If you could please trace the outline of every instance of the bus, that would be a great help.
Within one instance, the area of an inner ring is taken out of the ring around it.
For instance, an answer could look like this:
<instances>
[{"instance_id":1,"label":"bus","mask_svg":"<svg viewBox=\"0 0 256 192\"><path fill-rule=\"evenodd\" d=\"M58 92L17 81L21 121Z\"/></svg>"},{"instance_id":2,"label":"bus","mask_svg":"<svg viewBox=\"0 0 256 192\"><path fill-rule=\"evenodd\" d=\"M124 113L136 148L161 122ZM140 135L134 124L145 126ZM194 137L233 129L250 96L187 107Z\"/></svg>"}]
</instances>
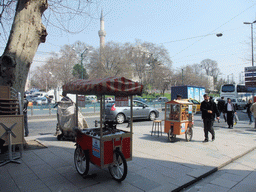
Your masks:
<instances>
[{"instance_id":1,"label":"bus","mask_svg":"<svg viewBox=\"0 0 256 192\"><path fill-rule=\"evenodd\" d=\"M220 97L229 98L239 98L247 100L247 99L252 97L253 92L243 84L225 84L221 86L220 95Z\"/></svg>"}]
</instances>

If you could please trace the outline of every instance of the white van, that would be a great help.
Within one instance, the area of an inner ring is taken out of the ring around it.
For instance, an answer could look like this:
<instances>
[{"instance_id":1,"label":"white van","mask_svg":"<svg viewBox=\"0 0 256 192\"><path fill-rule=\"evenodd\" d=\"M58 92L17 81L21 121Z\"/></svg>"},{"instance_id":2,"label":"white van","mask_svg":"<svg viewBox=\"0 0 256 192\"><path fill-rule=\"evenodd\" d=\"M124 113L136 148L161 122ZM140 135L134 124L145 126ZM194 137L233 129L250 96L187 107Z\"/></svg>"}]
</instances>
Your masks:
<instances>
[{"instance_id":1,"label":"white van","mask_svg":"<svg viewBox=\"0 0 256 192\"><path fill-rule=\"evenodd\" d=\"M95 95L89 95L85 96L85 98L86 101L91 101L92 103L96 103L97 101L97 96Z\"/></svg>"},{"instance_id":2,"label":"white van","mask_svg":"<svg viewBox=\"0 0 256 192\"><path fill-rule=\"evenodd\" d=\"M32 96L37 97L44 97L49 95L45 92L34 92L32 95Z\"/></svg>"}]
</instances>

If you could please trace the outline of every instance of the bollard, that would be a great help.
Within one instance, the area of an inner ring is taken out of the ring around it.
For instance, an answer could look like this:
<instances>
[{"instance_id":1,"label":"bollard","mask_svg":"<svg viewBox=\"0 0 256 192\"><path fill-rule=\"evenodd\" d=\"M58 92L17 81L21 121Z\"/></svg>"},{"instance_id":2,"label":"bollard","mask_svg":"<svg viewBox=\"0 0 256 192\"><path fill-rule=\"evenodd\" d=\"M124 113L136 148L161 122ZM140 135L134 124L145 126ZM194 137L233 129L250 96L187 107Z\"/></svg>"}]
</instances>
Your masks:
<instances>
[{"instance_id":1,"label":"bollard","mask_svg":"<svg viewBox=\"0 0 256 192\"><path fill-rule=\"evenodd\" d=\"M95 106L96 104L94 102L94 114L95 112Z\"/></svg>"}]
</instances>

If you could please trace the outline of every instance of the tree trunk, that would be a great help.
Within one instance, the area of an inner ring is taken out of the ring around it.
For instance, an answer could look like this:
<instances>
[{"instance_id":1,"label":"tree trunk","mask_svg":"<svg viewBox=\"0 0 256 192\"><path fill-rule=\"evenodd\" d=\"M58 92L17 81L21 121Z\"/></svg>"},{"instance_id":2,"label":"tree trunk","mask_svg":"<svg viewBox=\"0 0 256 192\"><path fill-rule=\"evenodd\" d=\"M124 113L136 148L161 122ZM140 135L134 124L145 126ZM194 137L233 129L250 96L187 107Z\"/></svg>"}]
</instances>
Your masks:
<instances>
[{"instance_id":1,"label":"tree trunk","mask_svg":"<svg viewBox=\"0 0 256 192\"><path fill-rule=\"evenodd\" d=\"M44 43L46 39L47 33L45 28L42 24L42 16L43 12L47 9L48 5L47 0L18 0L14 19L7 44L4 52L0 59L0 85L8 86L12 87L23 95L26 82L29 70L34 57L38 47L41 42Z\"/></svg>"}]
</instances>

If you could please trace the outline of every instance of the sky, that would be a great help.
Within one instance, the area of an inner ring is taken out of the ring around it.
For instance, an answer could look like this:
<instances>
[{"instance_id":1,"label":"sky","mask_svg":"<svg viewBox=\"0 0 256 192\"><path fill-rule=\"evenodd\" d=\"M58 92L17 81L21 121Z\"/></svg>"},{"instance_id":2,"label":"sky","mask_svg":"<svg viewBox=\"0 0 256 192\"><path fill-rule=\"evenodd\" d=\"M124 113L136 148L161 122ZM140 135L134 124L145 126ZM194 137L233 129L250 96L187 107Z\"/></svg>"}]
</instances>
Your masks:
<instances>
[{"instance_id":1,"label":"sky","mask_svg":"<svg viewBox=\"0 0 256 192\"><path fill-rule=\"evenodd\" d=\"M157 45L162 45L168 50L172 63L173 70L181 70L181 67L190 64L200 63L204 59L216 60L222 73L220 77L227 79L227 75L231 79L233 74L234 81L239 82L241 72L243 72L245 67L251 66L251 25L246 25L242 22L252 22L256 20L256 0L216 0L212 1L200 0L102 0L93 9L92 16L86 20L85 26L85 30L79 33L71 34L63 32L45 23L48 33L46 43L40 44L32 65L32 71L36 66L43 65L50 52L58 52L63 45L68 44L72 44L79 40L98 49L99 41L98 31L100 27L100 17L101 9L103 9L104 15L106 36L105 41L107 42L112 41L120 43L130 42L134 43L136 39L153 43ZM69 23L69 29L77 29L81 22L77 20ZM223 33L222 37L217 37L216 33ZM254 28L254 35L256 38L256 22Z\"/></svg>"}]
</instances>

